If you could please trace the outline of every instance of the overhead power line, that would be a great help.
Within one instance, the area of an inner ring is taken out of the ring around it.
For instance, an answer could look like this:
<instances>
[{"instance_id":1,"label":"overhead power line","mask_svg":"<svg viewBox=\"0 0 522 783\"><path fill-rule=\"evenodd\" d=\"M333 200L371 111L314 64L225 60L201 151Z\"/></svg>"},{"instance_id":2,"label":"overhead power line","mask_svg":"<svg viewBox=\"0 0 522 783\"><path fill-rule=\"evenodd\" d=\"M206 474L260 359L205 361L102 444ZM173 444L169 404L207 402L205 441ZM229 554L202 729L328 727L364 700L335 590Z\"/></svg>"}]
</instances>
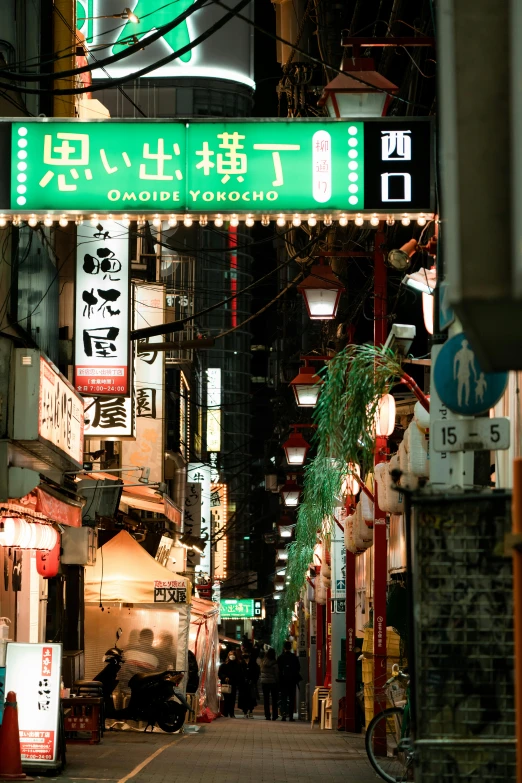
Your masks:
<instances>
[{"instance_id":1,"label":"overhead power line","mask_svg":"<svg viewBox=\"0 0 522 783\"><path fill-rule=\"evenodd\" d=\"M290 47L297 53L307 57L310 61L322 66L326 66L337 74L346 74L342 70L326 63L322 59L315 57L308 52L282 37L263 28L252 20L238 12L234 9L235 16L253 27L261 33ZM355 71L350 71L350 78L366 86L371 87L373 92L381 92L400 102L425 110L430 108L417 103L400 97L389 91L382 88L377 88L372 84L357 76ZM231 10L227 5L220 0L214 0L215 3L226 10Z\"/></svg>"},{"instance_id":2,"label":"overhead power line","mask_svg":"<svg viewBox=\"0 0 522 783\"><path fill-rule=\"evenodd\" d=\"M40 74L28 73L15 73L6 71L3 68L0 72L2 76L16 81L30 82L37 81L45 81L57 79L62 79L83 74L90 71L109 66L136 53L150 45L178 26L192 14L206 4L208 0L196 0L196 2L188 9L178 16L171 22L159 28L148 36L144 40L130 46L125 51L88 65L65 71L60 71Z\"/></svg>"},{"instance_id":3,"label":"overhead power line","mask_svg":"<svg viewBox=\"0 0 522 783\"><path fill-rule=\"evenodd\" d=\"M131 331L130 336L130 340L135 340L157 336L183 330L186 324L218 308L222 307L229 302L245 293L249 290L258 285L266 279L296 259L299 254L295 254L265 275L229 297L194 314L179 320L154 326L142 328ZM301 253L319 241L326 232L322 232L318 237L314 237L305 247L300 250Z\"/></svg>"},{"instance_id":4,"label":"overhead power line","mask_svg":"<svg viewBox=\"0 0 522 783\"><path fill-rule=\"evenodd\" d=\"M236 6L196 39L178 50L142 69L119 78L111 78L100 83L83 87L53 90L48 90L36 88L19 87L5 82L0 82L0 88L3 88L25 94L79 95L88 92L95 92L113 86L117 86L139 78L166 65L201 44L229 22L243 8L251 2L251 0L241 0ZM107 64L109 58L98 62L96 68ZM59 78L63 79L68 72L59 72ZM140 42L138 46L138 50L143 48ZM128 56L128 51L122 55ZM26 79L31 82L34 79ZM199 2L204 0L195 0Z\"/></svg>"}]
</instances>

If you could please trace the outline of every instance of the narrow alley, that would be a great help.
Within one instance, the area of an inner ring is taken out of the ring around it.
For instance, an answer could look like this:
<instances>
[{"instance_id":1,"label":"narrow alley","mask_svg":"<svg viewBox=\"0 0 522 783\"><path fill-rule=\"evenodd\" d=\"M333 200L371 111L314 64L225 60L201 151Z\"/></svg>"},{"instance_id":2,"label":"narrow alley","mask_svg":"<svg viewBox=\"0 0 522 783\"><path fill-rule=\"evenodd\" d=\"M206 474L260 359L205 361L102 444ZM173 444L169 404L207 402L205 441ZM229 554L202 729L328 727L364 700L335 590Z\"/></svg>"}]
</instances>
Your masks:
<instances>
[{"instance_id":1,"label":"narrow alley","mask_svg":"<svg viewBox=\"0 0 522 783\"><path fill-rule=\"evenodd\" d=\"M287 783L296 779L303 783L311 783L320 780L336 783L352 780L358 783L372 783L379 779L373 772L365 754L363 737L339 732L311 730L309 722L280 723L267 722L260 714L252 722L242 718L217 720L211 724L201 726L198 732L173 736L160 733L151 735L134 732L106 732L101 746L69 745L67 751L67 767L60 780L73 783L96 780L102 783L164 783L181 780L185 783L234 783L238 781L262 783Z\"/></svg>"}]
</instances>

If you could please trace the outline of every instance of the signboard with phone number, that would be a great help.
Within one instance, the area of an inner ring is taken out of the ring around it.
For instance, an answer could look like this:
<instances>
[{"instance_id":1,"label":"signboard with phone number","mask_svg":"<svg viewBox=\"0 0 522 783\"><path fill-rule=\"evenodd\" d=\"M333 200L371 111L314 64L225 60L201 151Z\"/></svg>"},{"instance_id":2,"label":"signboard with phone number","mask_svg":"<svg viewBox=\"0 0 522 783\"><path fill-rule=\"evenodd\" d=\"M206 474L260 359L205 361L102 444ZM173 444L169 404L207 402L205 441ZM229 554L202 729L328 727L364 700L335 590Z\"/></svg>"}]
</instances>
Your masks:
<instances>
[{"instance_id":1,"label":"signboard with phone number","mask_svg":"<svg viewBox=\"0 0 522 783\"><path fill-rule=\"evenodd\" d=\"M22 763L41 766L55 766L59 752L58 741L60 714L60 688L62 644L9 643L7 647L6 668L6 693L13 690L17 696L19 730Z\"/></svg>"}]
</instances>

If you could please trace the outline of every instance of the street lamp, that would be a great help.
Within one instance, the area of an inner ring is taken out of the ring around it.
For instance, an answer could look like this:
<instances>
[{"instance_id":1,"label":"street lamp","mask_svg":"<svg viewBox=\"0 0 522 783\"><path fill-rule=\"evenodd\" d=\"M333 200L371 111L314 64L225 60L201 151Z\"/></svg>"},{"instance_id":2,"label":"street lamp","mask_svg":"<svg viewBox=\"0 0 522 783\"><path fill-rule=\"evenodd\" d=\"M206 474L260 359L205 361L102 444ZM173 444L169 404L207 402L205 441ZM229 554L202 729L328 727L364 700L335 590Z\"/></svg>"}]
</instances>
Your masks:
<instances>
[{"instance_id":1,"label":"street lamp","mask_svg":"<svg viewBox=\"0 0 522 783\"><path fill-rule=\"evenodd\" d=\"M280 538L285 539L291 539L295 525L293 518L287 515L283 515L278 523L278 529Z\"/></svg>"},{"instance_id":2,"label":"street lamp","mask_svg":"<svg viewBox=\"0 0 522 783\"><path fill-rule=\"evenodd\" d=\"M200 554L203 554L206 547L206 542L201 537L195 536L184 532L178 540L178 544L182 547L188 550L192 550Z\"/></svg>"},{"instance_id":3,"label":"street lamp","mask_svg":"<svg viewBox=\"0 0 522 783\"><path fill-rule=\"evenodd\" d=\"M336 316L340 297L345 289L333 272L330 266L322 263L312 266L309 274L297 287L303 296L311 320L333 320Z\"/></svg>"},{"instance_id":4,"label":"street lamp","mask_svg":"<svg viewBox=\"0 0 522 783\"><path fill-rule=\"evenodd\" d=\"M321 387L324 382L316 373L315 369L307 364L311 358L303 357L305 362L305 366L300 368L298 375L289 383L293 389L298 407L314 407L317 402ZM314 359L320 357L313 357Z\"/></svg>"},{"instance_id":5,"label":"street lamp","mask_svg":"<svg viewBox=\"0 0 522 783\"><path fill-rule=\"evenodd\" d=\"M403 284L413 289L429 295L432 295L435 289L437 281L436 267L432 267L431 269L422 268L421 270L405 276L402 281Z\"/></svg>"},{"instance_id":6,"label":"street lamp","mask_svg":"<svg viewBox=\"0 0 522 783\"><path fill-rule=\"evenodd\" d=\"M299 504L301 492L299 485L297 484L295 475L288 475L287 480L280 490L284 505L288 507L295 507Z\"/></svg>"},{"instance_id":7,"label":"street lamp","mask_svg":"<svg viewBox=\"0 0 522 783\"><path fill-rule=\"evenodd\" d=\"M341 67L342 72L326 85L318 102L318 106L325 106L330 117L340 118L347 117L353 119L365 117L384 117L391 99L389 94L398 92L398 87L376 71L373 58L364 57L344 57Z\"/></svg>"},{"instance_id":8,"label":"street lamp","mask_svg":"<svg viewBox=\"0 0 522 783\"><path fill-rule=\"evenodd\" d=\"M126 19L130 22L134 24L138 24L140 20L128 7L125 7L123 12L119 14L115 14L105 15L90 17L82 17L82 19Z\"/></svg>"},{"instance_id":9,"label":"street lamp","mask_svg":"<svg viewBox=\"0 0 522 783\"><path fill-rule=\"evenodd\" d=\"M287 462L290 465L302 466L305 461L307 453L310 448L310 446L301 433L296 430L299 425L293 425L294 430L283 444L283 450L284 450Z\"/></svg>"}]
</instances>

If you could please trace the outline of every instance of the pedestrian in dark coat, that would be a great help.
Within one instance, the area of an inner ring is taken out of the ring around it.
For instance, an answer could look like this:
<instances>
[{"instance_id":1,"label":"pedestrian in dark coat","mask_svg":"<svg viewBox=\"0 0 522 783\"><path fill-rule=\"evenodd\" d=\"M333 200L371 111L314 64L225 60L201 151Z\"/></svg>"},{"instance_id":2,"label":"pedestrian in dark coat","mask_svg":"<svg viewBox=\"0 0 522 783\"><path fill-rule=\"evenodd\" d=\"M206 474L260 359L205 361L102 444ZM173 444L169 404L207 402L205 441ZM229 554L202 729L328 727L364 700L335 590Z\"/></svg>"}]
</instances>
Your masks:
<instances>
[{"instance_id":1,"label":"pedestrian in dark coat","mask_svg":"<svg viewBox=\"0 0 522 783\"><path fill-rule=\"evenodd\" d=\"M237 660L234 651L229 652L226 661L219 667L218 674L218 678L227 691L230 689L230 692L222 692L223 704L223 716L234 718L235 705L238 688L241 686L243 673L240 663Z\"/></svg>"},{"instance_id":2,"label":"pedestrian in dark coat","mask_svg":"<svg viewBox=\"0 0 522 783\"><path fill-rule=\"evenodd\" d=\"M288 641L284 643L283 652L277 659L281 697L281 704L282 720L285 721L288 715L290 721L294 721L294 717L296 698L296 690L301 677L299 660L293 652L291 642Z\"/></svg>"},{"instance_id":3,"label":"pedestrian in dark coat","mask_svg":"<svg viewBox=\"0 0 522 783\"><path fill-rule=\"evenodd\" d=\"M279 672L274 650L270 647L266 652L260 664L260 677L264 700L265 719L269 720L277 720L278 716L278 699L279 685L278 687ZM272 717L270 713L270 705L272 708Z\"/></svg>"},{"instance_id":4,"label":"pedestrian in dark coat","mask_svg":"<svg viewBox=\"0 0 522 783\"><path fill-rule=\"evenodd\" d=\"M260 668L256 661L254 656L246 649L243 653L242 663L243 677L242 683L239 689L238 706L244 713L245 718L253 718L253 711L257 704L257 692L258 682L260 675Z\"/></svg>"}]
</instances>

